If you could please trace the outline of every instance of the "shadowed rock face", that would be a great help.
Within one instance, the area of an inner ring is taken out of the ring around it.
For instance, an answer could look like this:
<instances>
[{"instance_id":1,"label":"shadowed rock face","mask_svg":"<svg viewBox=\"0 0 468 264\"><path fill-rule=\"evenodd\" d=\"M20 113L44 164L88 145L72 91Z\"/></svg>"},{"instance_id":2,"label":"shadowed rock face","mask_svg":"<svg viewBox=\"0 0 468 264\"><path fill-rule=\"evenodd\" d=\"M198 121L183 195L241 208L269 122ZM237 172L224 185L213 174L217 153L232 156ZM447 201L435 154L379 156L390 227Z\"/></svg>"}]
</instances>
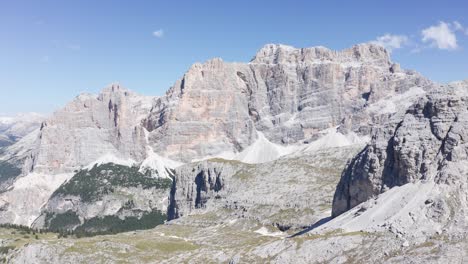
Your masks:
<instances>
[{"instance_id":1,"label":"shadowed rock face","mask_svg":"<svg viewBox=\"0 0 468 264\"><path fill-rule=\"evenodd\" d=\"M240 163L218 162L209 162L205 161L197 164L182 166L176 170L171 190L168 211L168 219L172 220L183 216L189 214L192 210L205 208L208 200L216 197L220 197L219 194L225 194L219 192L224 189L225 178L229 178L237 172L242 165Z\"/></svg>"},{"instance_id":2,"label":"shadowed rock face","mask_svg":"<svg viewBox=\"0 0 468 264\"><path fill-rule=\"evenodd\" d=\"M164 97L159 98L144 123L150 133L149 137L150 143L155 150L177 160L189 161L193 159L217 154L224 151L240 151L256 140L256 131L262 131L271 142L285 144L303 142L315 137L319 131L339 125L346 131L350 130L365 134L369 131L369 123L374 117L365 111L368 105L386 96L403 93L414 87L424 87L430 85L429 81L411 71L402 71L390 61L387 51L379 46L364 44L342 51L334 51L321 47L298 49L281 45L267 45L261 49L250 63L226 63L219 59L213 59L204 64L195 64L167 93Z\"/></svg>"},{"instance_id":3,"label":"shadowed rock face","mask_svg":"<svg viewBox=\"0 0 468 264\"><path fill-rule=\"evenodd\" d=\"M343 173L335 193L333 205L333 216L337 216L359 204L393 187L420 180L434 181L439 184L449 186L447 192L455 196L452 202L463 207L459 210L463 215L463 210L467 210L466 197L467 180L464 167L468 154L467 135L468 123L468 98L466 94L468 87L466 82L438 88L429 93L407 110L394 115L389 122L374 129L371 143L351 161Z\"/></svg>"}]
</instances>

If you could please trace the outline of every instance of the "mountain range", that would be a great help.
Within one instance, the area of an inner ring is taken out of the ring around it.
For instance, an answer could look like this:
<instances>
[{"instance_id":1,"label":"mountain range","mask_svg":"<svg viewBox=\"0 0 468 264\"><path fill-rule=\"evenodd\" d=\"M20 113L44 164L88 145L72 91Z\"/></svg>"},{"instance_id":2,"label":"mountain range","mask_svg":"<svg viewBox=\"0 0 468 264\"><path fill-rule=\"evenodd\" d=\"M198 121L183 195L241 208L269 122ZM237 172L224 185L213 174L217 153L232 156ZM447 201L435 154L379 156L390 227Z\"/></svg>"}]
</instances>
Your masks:
<instances>
[{"instance_id":1,"label":"mountain range","mask_svg":"<svg viewBox=\"0 0 468 264\"><path fill-rule=\"evenodd\" d=\"M98 94L82 94L49 116L21 116L15 119L0 119L0 223L20 225L46 232L75 233L92 237L66 238L60 243L48 233L42 240L19 239L14 248L3 253L5 260L14 263L39 263L90 262L94 260L143 262L306 263L316 262L343 263L381 262L450 263L468 261L468 163L468 134L468 81L438 84L414 71L402 69L385 48L374 44L360 44L341 51L334 51L324 47L300 48L268 43L247 63L230 63L218 58L195 64L162 96L142 96L113 83ZM14 236L5 240L5 245L15 240Z\"/></svg>"}]
</instances>

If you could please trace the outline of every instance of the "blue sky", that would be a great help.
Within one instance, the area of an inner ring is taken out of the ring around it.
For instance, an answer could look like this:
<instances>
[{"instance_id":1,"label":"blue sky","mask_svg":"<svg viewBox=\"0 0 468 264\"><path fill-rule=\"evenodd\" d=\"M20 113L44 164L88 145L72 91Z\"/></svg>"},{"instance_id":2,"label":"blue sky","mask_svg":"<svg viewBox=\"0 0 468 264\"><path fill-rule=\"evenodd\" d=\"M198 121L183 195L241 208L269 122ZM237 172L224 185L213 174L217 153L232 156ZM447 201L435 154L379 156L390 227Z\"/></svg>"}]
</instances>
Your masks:
<instances>
[{"instance_id":1,"label":"blue sky","mask_svg":"<svg viewBox=\"0 0 468 264\"><path fill-rule=\"evenodd\" d=\"M81 92L96 93L108 84L117 81L129 89L148 95L162 95L195 62L202 62L213 57L220 57L227 61L249 61L260 47L267 43L279 43L302 47L322 45L334 49L343 49L362 42L377 41L392 49L392 58L405 68L414 69L436 81L445 82L468 78L468 3L464 1L276 1L218 1L130 1L88 0L72 1L46 0L26 1L22 0L8 1L0 1L0 113L7 114L31 111L49 113L61 106Z\"/></svg>"}]
</instances>

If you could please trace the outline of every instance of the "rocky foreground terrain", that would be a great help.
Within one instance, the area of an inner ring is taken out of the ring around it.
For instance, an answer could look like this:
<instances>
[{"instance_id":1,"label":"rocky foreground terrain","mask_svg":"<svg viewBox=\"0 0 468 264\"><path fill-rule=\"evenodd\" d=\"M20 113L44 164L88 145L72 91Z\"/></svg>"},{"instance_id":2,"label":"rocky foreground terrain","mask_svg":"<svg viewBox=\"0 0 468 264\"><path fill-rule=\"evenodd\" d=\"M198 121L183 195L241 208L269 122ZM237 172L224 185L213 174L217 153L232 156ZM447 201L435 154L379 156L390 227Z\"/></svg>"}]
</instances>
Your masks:
<instances>
[{"instance_id":1,"label":"rocky foreground terrain","mask_svg":"<svg viewBox=\"0 0 468 264\"><path fill-rule=\"evenodd\" d=\"M46 119L38 128L2 150L0 157L0 224L0 255L9 263L292 263L468 263L468 151L465 132L468 128L468 81L440 85L393 62L384 48L371 44L361 44L342 51L334 51L321 47L299 49L282 45L265 45L249 63L228 63L218 59L195 65L161 97L140 96L115 84L105 89L98 95L81 95ZM33 228L12 229L8 224L15 224Z\"/></svg>"}]
</instances>

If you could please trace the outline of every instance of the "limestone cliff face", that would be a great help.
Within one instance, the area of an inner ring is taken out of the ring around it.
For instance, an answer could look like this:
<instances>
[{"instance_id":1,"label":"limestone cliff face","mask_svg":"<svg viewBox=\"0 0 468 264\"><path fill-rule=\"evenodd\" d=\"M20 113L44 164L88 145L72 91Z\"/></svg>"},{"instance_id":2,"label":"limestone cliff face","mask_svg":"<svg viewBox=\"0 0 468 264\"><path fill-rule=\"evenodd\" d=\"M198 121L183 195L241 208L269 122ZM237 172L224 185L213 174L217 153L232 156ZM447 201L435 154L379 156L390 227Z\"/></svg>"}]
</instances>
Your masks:
<instances>
[{"instance_id":1,"label":"limestone cliff face","mask_svg":"<svg viewBox=\"0 0 468 264\"><path fill-rule=\"evenodd\" d=\"M164 97L159 98L144 123L150 134L150 142L157 151L175 159L187 161L196 158L217 154L224 151L240 151L253 142L256 138L256 130L263 132L270 141L283 144L299 143L313 139L317 136L318 131L340 125L345 132L350 130L365 134L369 132L369 122L375 117L365 110L369 105L387 96L404 93L415 87L425 88L432 83L414 72L401 70L399 66L391 62L387 51L381 47L369 44L362 44L343 51L334 51L321 47L298 49L282 45L267 45L261 49L250 63L226 63L219 59L215 59L202 64L195 64L168 92Z\"/></svg>"},{"instance_id":2,"label":"limestone cliff face","mask_svg":"<svg viewBox=\"0 0 468 264\"><path fill-rule=\"evenodd\" d=\"M25 153L16 154L13 147L13 156L23 156L26 160L23 164L28 165L23 168L25 173L31 171L49 173L69 172L82 166L87 165L105 155L113 155L119 158L140 161L144 159L146 154L146 140L144 128L140 125L140 121L150 109L152 98L140 96L122 88L118 85L113 85L103 90L98 96L84 94L79 96L63 108L54 113L51 117L42 123L40 130L26 147L31 148Z\"/></svg>"},{"instance_id":3,"label":"limestone cliff face","mask_svg":"<svg viewBox=\"0 0 468 264\"><path fill-rule=\"evenodd\" d=\"M157 153L163 153L169 157L186 161L196 158L217 154L223 151L239 151L251 144L255 139L255 131L254 124L249 115L248 103L246 99L247 88L243 82L237 74L237 69L230 64L226 64L219 59L214 59L202 65L197 63L191 67L182 80L178 81L168 92L166 96L159 99L145 122L147 128L150 133L149 139ZM245 69L248 65L242 65Z\"/></svg>"},{"instance_id":4,"label":"limestone cliff face","mask_svg":"<svg viewBox=\"0 0 468 264\"><path fill-rule=\"evenodd\" d=\"M454 217L466 215L468 208L466 191L468 187L467 174L468 140L468 98L467 94L468 88L467 82L462 82L436 88L408 109L394 115L387 123L375 128L372 134L372 141L363 151L352 160L344 172L335 193L333 205L333 216L337 216L359 204L395 186L399 186L418 181L426 181L435 182L440 190L440 200L443 205L438 207L447 209L446 214Z\"/></svg>"},{"instance_id":5,"label":"limestone cliff face","mask_svg":"<svg viewBox=\"0 0 468 264\"><path fill-rule=\"evenodd\" d=\"M241 163L209 162L205 161L197 164L182 166L176 170L176 176L174 177L169 199L168 219L171 220L187 215L193 210L206 208L207 203L211 199L220 198L225 196L226 188L230 188L230 186L225 186L225 181L230 179L241 167Z\"/></svg>"},{"instance_id":6,"label":"limestone cliff face","mask_svg":"<svg viewBox=\"0 0 468 264\"><path fill-rule=\"evenodd\" d=\"M432 83L414 72L401 70L399 66L391 62L388 53L384 48L370 44L362 44L342 51L334 51L321 47L299 49L282 45L267 45L261 49L250 63L227 63L215 58L203 64L195 63L182 78L160 98L139 96L116 85L106 88L98 96L81 95L54 114L43 123L39 131L6 150L6 156L0 159L5 160L13 157L21 164L24 174L31 171L51 173L69 172L108 154L124 159L131 159L138 162L144 160L149 147L162 156L185 162L226 153L238 153L257 140L258 131L263 133L270 142L287 145L307 143L317 138L319 132L332 127L340 126L340 131L344 133L352 131L362 135L368 135L373 122L382 122L382 113L371 110L371 106L385 98L404 94L415 88L424 91L431 87Z\"/></svg>"}]
</instances>

